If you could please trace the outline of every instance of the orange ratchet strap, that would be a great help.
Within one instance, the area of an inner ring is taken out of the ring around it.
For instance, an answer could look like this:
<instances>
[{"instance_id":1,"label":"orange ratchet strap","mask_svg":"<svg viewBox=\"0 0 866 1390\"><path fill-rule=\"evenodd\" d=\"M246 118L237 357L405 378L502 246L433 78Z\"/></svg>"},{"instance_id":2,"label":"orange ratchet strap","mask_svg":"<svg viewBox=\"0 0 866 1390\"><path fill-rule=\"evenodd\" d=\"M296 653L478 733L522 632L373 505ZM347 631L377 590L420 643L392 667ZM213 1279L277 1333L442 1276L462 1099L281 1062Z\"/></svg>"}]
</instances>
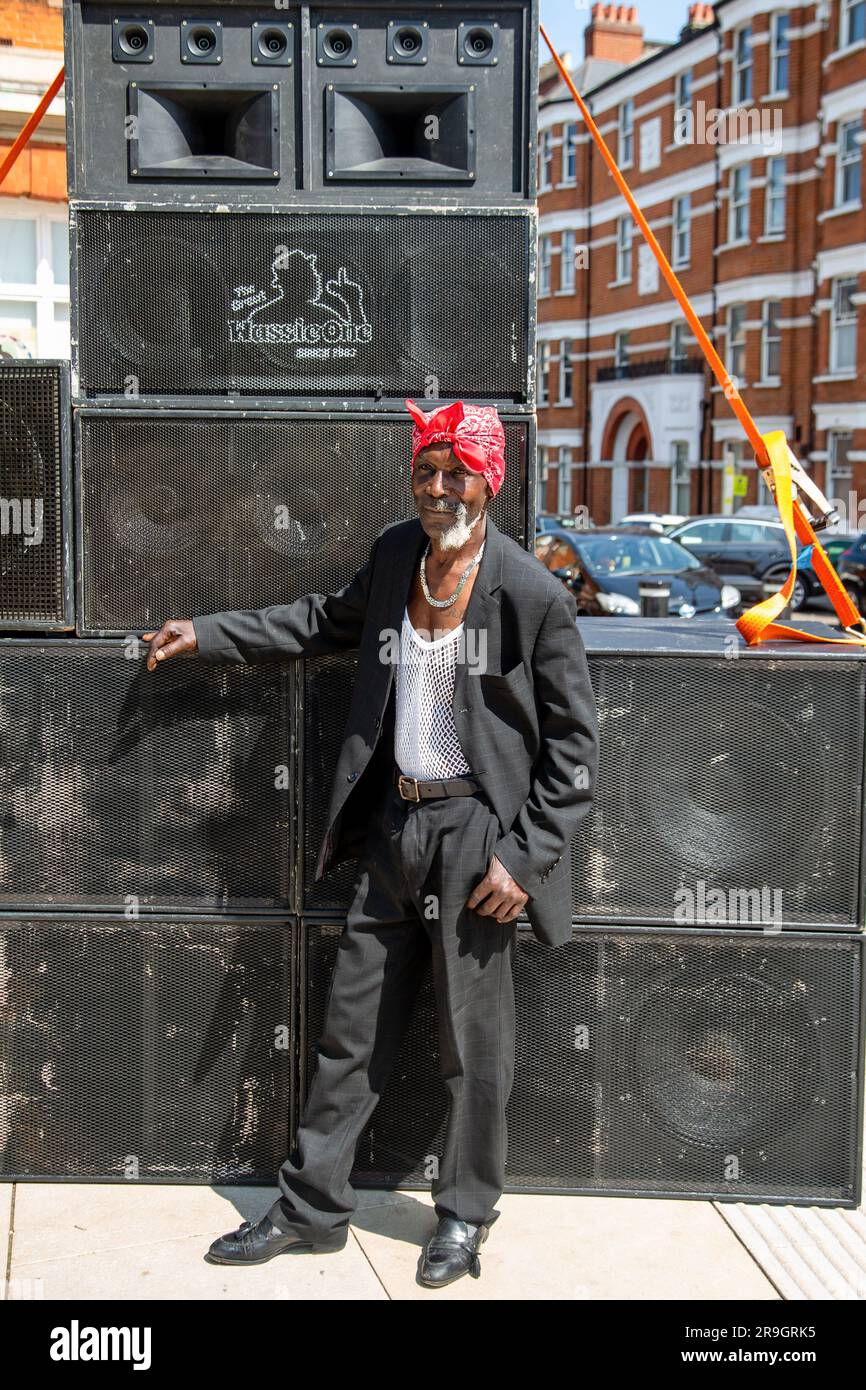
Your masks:
<instances>
[{"instance_id":1,"label":"orange ratchet strap","mask_svg":"<svg viewBox=\"0 0 866 1390\"><path fill-rule=\"evenodd\" d=\"M821 496L789 448L783 431L775 431L762 435L698 317L585 104L542 25L540 31L606 165L630 209L725 396L745 432L768 486L773 492L788 541L792 568L783 587L755 605L735 621L736 625L750 646L771 638L796 638L803 641L839 644L866 645L866 626L815 534L809 514L793 489L797 482L808 483L815 494ZM844 638L825 638L773 621L788 604L793 589L797 554L794 532L804 544L813 544L812 565L832 603L843 629L850 634Z\"/></svg>"}]
</instances>

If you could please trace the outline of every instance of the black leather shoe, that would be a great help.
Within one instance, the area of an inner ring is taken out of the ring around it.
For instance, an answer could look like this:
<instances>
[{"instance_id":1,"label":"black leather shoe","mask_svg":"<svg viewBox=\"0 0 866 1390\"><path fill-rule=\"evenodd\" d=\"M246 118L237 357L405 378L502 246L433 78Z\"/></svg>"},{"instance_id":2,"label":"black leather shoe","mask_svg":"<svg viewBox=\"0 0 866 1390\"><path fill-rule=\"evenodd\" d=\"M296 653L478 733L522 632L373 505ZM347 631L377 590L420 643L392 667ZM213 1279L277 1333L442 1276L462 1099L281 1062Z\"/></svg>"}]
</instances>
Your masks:
<instances>
[{"instance_id":1,"label":"black leather shoe","mask_svg":"<svg viewBox=\"0 0 866 1390\"><path fill-rule=\"evenodd\" d=\"M449 1217L440 1217L436 1232L429 1240L423 1252L419 1277L422 1283L431 1287L439 1287L450 1283L468 1273L475 1278L480 1277L480 1260L477 1252L489 1233L489 1224L474 1225Z\"/></svg>"},{"instance_id":2,"label":"black leather shoe","mask_svg":"<svg viewBox=\"0 0 866 1390\"><path fill-rule=\"evenodd\" d=\"M205 1256L208 1262L219 1264L254 1264L265 1263L277 1255L291 1249L303 1249L313 1252L338 1251L346 1245L348 1238L348 1231L344 1229L325 1239L317 1239L279 1230L265 1214L257 1223L245 1222L236 1230L226 1234L213 1242Z\"/></svg>"}]
</instances>

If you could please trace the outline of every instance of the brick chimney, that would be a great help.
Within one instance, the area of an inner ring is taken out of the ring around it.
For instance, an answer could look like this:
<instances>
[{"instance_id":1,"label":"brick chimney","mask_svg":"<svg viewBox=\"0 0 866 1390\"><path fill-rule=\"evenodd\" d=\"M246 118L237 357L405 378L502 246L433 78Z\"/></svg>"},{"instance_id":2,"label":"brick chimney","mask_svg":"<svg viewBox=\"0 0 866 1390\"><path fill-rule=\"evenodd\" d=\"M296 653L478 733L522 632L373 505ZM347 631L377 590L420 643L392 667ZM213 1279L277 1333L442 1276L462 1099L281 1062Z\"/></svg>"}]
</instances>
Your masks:
<instances>
[{"instance_id":1,"label":"brick chimney","mask_svg":"<svg viewBox=\"0 0 866 1390\"><path fill-rule=\"evenodd\" d=\"M585 56L627 64L635 62L643 56L644 48L643 28L638 23L637 8L633 6L597 3L592 6L591 22L584 31Z\"/></svg>"},{"instance_id":2,"label":"brick chimney","mask_svg":"<svg viewBox=\"0 0 866 1390\"><path fill-rule=\"evenodd\" d=\"M712 4L704 3L696 3L689 6L687 23L681 31L680 38L692 35L701 29L713 24L715 16Z\"/></svg>"}]
</instances>

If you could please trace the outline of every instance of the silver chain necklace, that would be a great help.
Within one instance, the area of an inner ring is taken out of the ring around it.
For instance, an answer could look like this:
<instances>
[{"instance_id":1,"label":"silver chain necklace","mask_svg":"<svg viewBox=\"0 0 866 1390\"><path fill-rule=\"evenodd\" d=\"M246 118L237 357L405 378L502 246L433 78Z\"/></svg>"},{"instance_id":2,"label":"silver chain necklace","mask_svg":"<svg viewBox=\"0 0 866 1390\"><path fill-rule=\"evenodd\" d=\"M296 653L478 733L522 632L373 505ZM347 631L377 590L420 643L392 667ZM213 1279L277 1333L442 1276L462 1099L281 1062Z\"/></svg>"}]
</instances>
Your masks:
<instances>
[{"instance_id":1,"label":"silver chain necklace","mask_svg":"<svg viewBox=\"0 0 866 1390\"><path fill-rule=\"evenodd\" d=\"M454 594L449 598L441 600L434 599L427 585L426 572L426 559L431 549L432 542L428 540L428 544L421 559L419 569L422 587L426 601L431 607L442 608L453 605L459 596L471 572L480 562L486 543L485 539L477 554L463 572Z\"/></svg>"}]
</instances>

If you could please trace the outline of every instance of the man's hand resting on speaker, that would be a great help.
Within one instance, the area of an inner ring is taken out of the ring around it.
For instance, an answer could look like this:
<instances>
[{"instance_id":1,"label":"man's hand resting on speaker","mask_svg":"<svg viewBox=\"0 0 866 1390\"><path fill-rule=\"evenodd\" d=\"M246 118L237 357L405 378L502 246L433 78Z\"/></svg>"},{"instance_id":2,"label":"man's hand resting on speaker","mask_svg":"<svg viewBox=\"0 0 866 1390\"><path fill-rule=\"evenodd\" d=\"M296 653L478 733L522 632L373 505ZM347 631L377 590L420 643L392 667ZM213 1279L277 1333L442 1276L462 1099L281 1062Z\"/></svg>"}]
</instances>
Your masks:
<instances>
[{"instance_id":1,"label":"man's hand resting on speaker","mask_svg":"<svg viewBox=\"0 0 866 1390\"><path fill-rule=\"evenodd\" d=\"M499 860L493 855L486 875L467 898L466 905L481 915L491 915L500 923L514 920L530 897L517 883Z\"/></svg>"},{"instance_id":2,"label":"man's hand resting on speaker","mask_svg":"<svg viewBox=\"0 0 866 1390\"><path fill-rule=\"evenodd\" d=\"M197 640L192 620L185 619L169 620L156 632L144 632L141 639L150 643L146 661L147 670L155 670L158 663L179 655L192 655L197 649Z\"/></svg>"}]
</instances>

